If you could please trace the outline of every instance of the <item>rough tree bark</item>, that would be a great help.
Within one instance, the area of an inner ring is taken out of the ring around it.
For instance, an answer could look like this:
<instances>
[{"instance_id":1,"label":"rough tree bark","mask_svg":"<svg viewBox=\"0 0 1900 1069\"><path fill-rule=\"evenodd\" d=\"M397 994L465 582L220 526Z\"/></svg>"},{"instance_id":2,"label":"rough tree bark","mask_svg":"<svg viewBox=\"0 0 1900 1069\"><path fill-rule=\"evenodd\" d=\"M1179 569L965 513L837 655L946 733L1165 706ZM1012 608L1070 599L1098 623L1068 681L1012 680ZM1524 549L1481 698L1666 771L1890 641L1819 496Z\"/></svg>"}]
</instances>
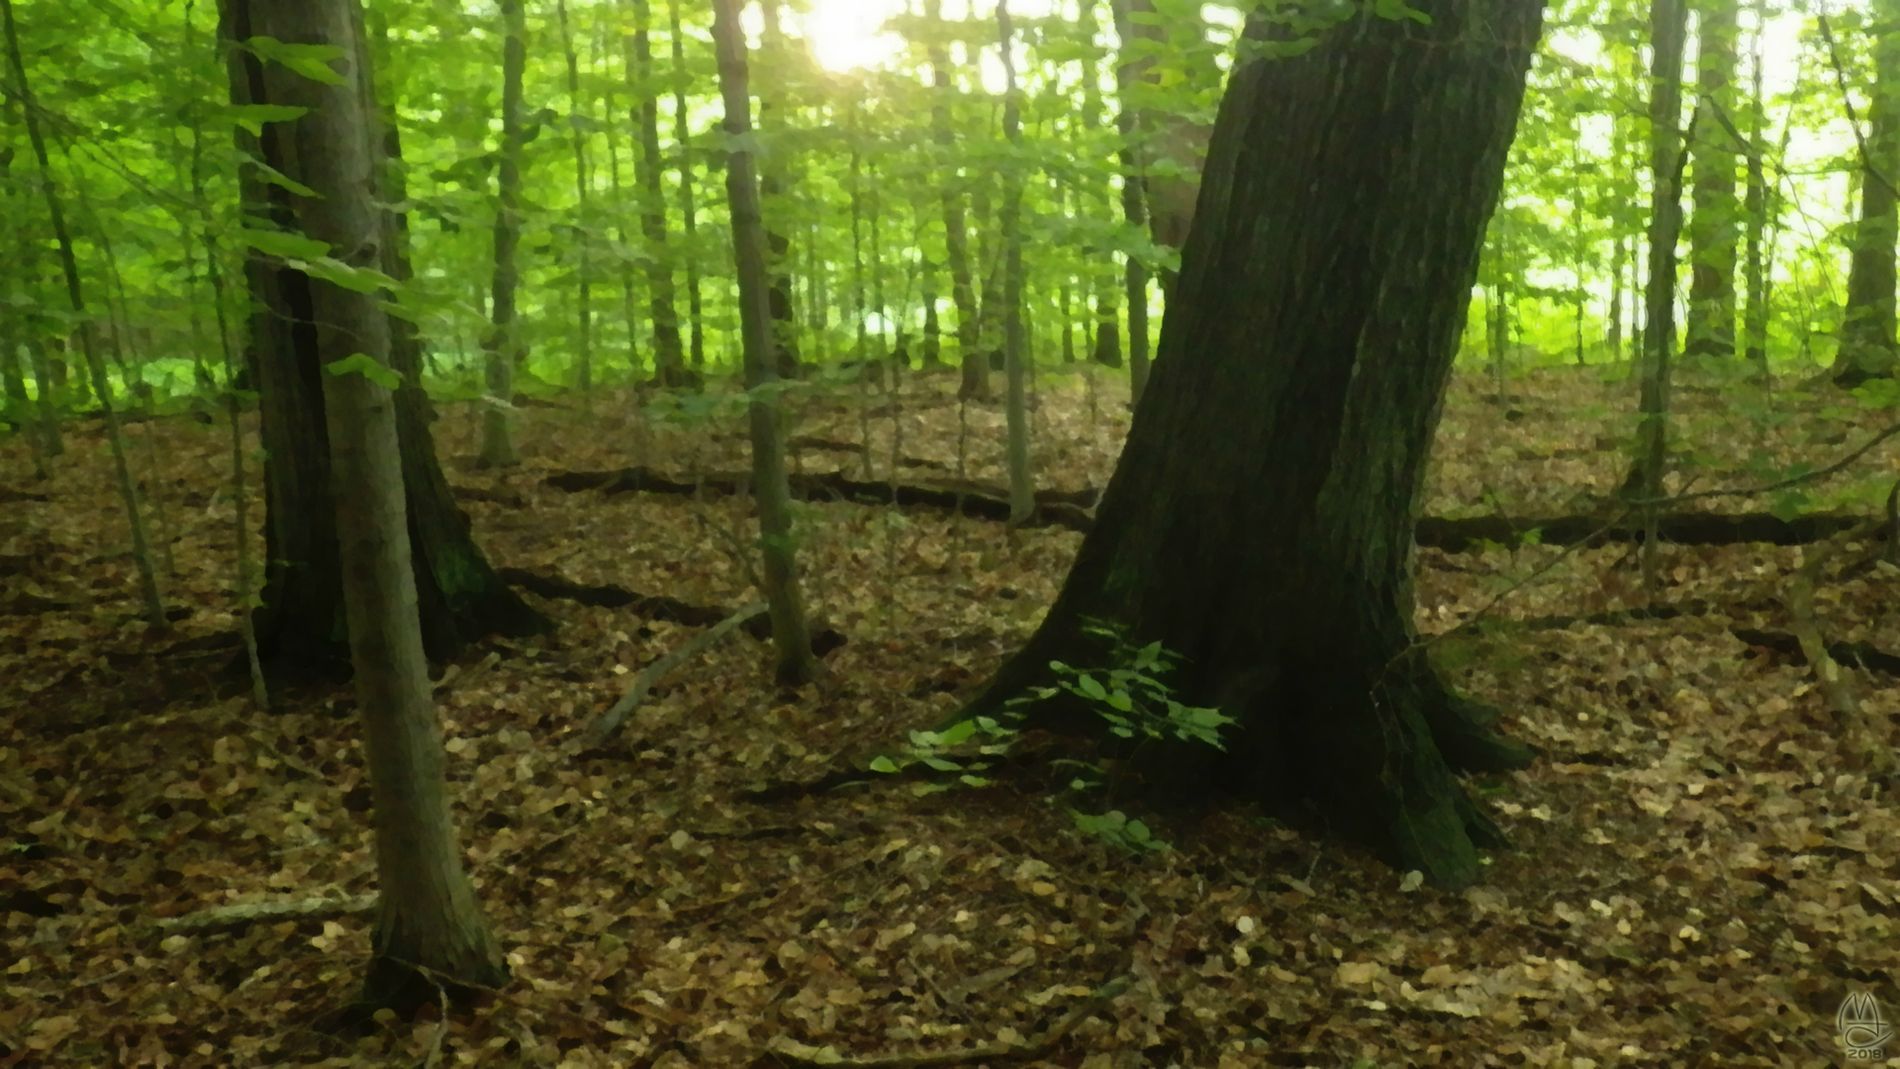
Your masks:
<instances>
[{"instance_id":1,"label":"rough tree bark","mask_svg":"<svg viewBox=\"0 0 1900 1069\"><path fill-rule=\"evenodd\" d=\"M1087 665L1094 653L1085 620L1113 621L1137 641L1160 641L1186 659L1171 682L1182 701L1222 707L1239 720L1227 754L1180 755L1197 770L1255 795L1290 790L1315 799L1329 823L1447 886L1469 882L1479 873L1478 846L1502 839L1454 778L1453 769L1517 767L1529 753L1489 732L1486 711L1452 692L1423 657L1412 626L1411 539L1427 456L1542 19L1535 0L1428 0L1429 24L1380 18L1358 7L1296 57L1248 60L1235 74L1215 128L1204 188L1152 378L1093 529L1043 626L970 707L989 710L1045 680L1052 659ZM1077 710L1043 705L1047 723L1078 728Z\"/></svg>"},{"instance_id":2,"label":"rough tree bark","mask_svg":"<svg viewBox=\"0 0 1900 1069\"><path fill-rule=\"evenodd\" d=\"M266 494L266 570L256 625L259 652L273 672L327 672L344 664L347 633L340 593L341 567L329 489L331 477L321 363L311 316L313 279L281 261L253 250L244 262L251 303L247 365L256 371ZM406 512L426 651L433 660L451 659L470 642L492 633L523 635L543 629L547 624L502 581L476 544L438 462L432 435L433 408L420 385L420 349L407 330L397 329L392 362L403 383L396 393L398 434L407 500ZM234 104L273 103L260 59L240 43L257 34L252 18L260 0L221 0L219 25ZM294 229L289 193L245 168L239 177L247 226L265 229ZM258 137L238 129L238 148L276 170L289 166L292 146L278 124L266 124ZM385 211L384 272L401 278L398 215Z\"/></svg>"},{"instance_id":3,"label":"rough tree bark","mask_svg":"<svg viewBox=\"0 0 1900 1069\"><path fill-rule=\"evenodd\" d=\"M405 497L394 394L377 380L387 374L392 332L378 296L312 280L307 321L317 362L325 366L322 384L343 592L374 806L380 899L364 996L370 1003L406 1006L433 999L439 983L486 988L503 983L508 975L501 951L487 928L459 854L443 770L444 754L430 692L404 515ZM327 83L271 63L260 74L266 98L309 111L276 131L284 172L317 194L289 200L290 220L350 266L381 270L385 228L376 199L379 148L355 0L252 0L253 32L296 45L328 45L343 49L342 65L355 75Z\"/></svg>"}]
</instances>

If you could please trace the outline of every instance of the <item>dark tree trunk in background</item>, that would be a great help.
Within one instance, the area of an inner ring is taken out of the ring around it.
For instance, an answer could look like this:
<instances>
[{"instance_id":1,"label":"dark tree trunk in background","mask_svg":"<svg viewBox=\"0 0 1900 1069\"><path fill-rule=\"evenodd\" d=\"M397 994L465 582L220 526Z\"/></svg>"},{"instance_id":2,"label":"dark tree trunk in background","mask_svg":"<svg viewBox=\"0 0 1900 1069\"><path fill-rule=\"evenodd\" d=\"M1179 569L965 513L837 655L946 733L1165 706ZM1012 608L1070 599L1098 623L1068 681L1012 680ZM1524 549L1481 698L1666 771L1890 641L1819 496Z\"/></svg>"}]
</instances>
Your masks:
<instances>
[{"instance_id":1,"label":"dark tree trunk in background","mask_svg":"<svg viewBox=\"0 0 1900 1069\"><path fill-rule=\"evenodd\" d=\"M279 261L254 251L246 257L245 273L252 300L249 364L256 372L265 467L266 511L266 573L256 625L260 654L275 671L329 671L343 666L347 650L337 538L329 493L330 467L320 360L311 315L311 279ZM431 659L449 660L474 640L489 634L523 635L543 629L546 623L500 579L474 541L437 460L430 425L434 415L419 382L419 346L404 341L410 332L400 326L393 342L391 363L404 380L395 395L409 530L425 646ZM226 43L233 103L271 103L257 58L229 43L253 37L252 8L259 0L225 0L220 5L220 39ZM287 192L245 171L241 183L244 211L254 227L295 229ZM239 148L276 169L287 167L291 146L284 144L282 124L268 124L259 138L238 130ZM385 239L385 250L393 254L396 243Z\"/></svg>"},{"instance_id":2,"label":"dark tree trunk in background","mask_svg":"<svg viewBox=\"0 0 1900 1069\"><path fill-rule=\"evenodd\" d=\"M1853 231L1851 264L1839 351L1831 373L1838 384L1852 388L1872 378L1893 377L1900 368L1900 347L1896 347L1896 241L1900 239L1900 198L1896 197L1895 183L1900 183L1900 0L1877 0L1872 7L1877 72L1862 165L1860 218Z\"/></svg>"},{"instance_id":3,"label":"dark tree trunk in background","mask_svg":"<svg viewBox=\"0 0 1900 1069\"><path fill-rule=\"evenodd\" d=\"M679 158L679 185L678 195L683 237L682 257L687 291L690 368L695 375L704 375L705 343L702 288L699 268L694 156L691 143L688 94L691 87L691 74L686 64L681 9L686 0L670 0L669 7L675 136Z\"/></svg>"},{"instance_id":4,"label":"dark tree trunk in background","mask_svg":"<svg viewBox=\"0 0 1900 1069\"><path fill-rule=\"evenodd\" d=\"M489 328L484 341L484 385L487 393L478 463L485 467L507 467L520 463L512 429L514 376L526 357L518 320L519 252L522 225L521 200L522 169L525 144L524 84L527 48L524 0L499 0L503 34L501 141L496 160L496 192Z\"/></svg>"},{"instance_id":5,"label":"dark tree trunk in background","mask_svg":"<svg viewBox=\"0 0 1900 1069\"><path fill-rule=\"evenodd\" d=\"M793 262L789 232L785 225L773 225L773 216L783 211L782 202L787 194L786 166L775 156L765 159L760 168L760 194L766 207L766 233L769 255L770 284L768 294L773 333L777 377L789 380L802 377L802 363L798 343L792 268ZM786 72L787 55L781 26L778 0L761 0L764 28L762 42L773 71ZM759 129L769 129L775 105L771 94L761 95Z\"/></svg>"},{"instance_id":6,"label":"dark tree trunk in background","mask_svg":"<svg viewBox=\"0 0 1900 1069\"><path fill-rule=\"evenodd\" d=\"M1131 227L1145 231L1149 227L1145 148L1146 128L1145 117L1131 100L1153 65L1151 61L1131 56L1130 44L1138 33L1132 17L1133 9L1152 14L1152 4L1145 0L1114 0L1112 7L1117 34L1122 42L1122 53L1117 62L1116 74L1120 103L1116 122L1121 139L1119 154L1123 178L1121 199L1124 216ZM1124 284L1128 309L1128 351L1131 380L1131 403L1139 403L1150 370L1148 298L1149 270L1138 256L1126 255Z\"/></svg>"},{"instance_id":7,"label":"dark tree trunk in background","mask_svg":"<svg viewBox=\"0 0 1900 1069\"><path fill-rule=\"evenodd\" d=\"M1039 631L972 707L986 710L1044 680L1051 659L1092 664L1086 619L1115 621L1136 641L1159 641L1186 658L1172 682L1181 701L1220 706L1238 719L1229 756L1199 754L1238 790L1266 796L1290 789L1316 801L1329 823L1447 886L1470 882L1479 872L1478 846L1500 841L1494 825L1466 798L1453 769L1515 767L1529 755L1486 729L1487 713L1451 692L1421 654L1413 628L1412 540L1426 460L1541 23L1541 4L1520 0L1426 0L1430 24L1357 15L1296 57L1248 61L1234 76L1216 127L1199 207L1153 373L1122 458L1062 592ZM1044 707L1053 724L1075 728L1074 710Z\"/></svg>"},{"instance_id":8,"label":"dark tree trunk in background","mask_svg":"<svg viewBox=\"0 0 1900 1069\"><path fill-rule=\"evenodd\" d=\"M1740 121L1734 88L1738 29L1738 0L1698 0L1699 38L1696 85L1703 117L1697 122L1695 139L1689 147L1693 184L1693 207L1688 226L1692 270L1688 313L1685 325L1685 355L1732 358L1736 351L1736 275L1741 213L1736 194L1738 145L1729 127Z\"/></svg>"},{"instance_id":9,"label":"dark tree trunk in background","mask_svg":"<svg viewBox=\"0 0 1900 1069\"><path fill-rule=\"evenodd\" d=\"M635 102L633 117L638 135L641 159L640 192L641 225L647 253L647 277L654 342L656 380L667 388L687 385L685 356L678 320L673 266L668 246L663 179L663 162L658 131L658 87L651 46L651 13L649 0L629 0L632 33L627 37L628 71Z\"/></svg>"}]
</instances>

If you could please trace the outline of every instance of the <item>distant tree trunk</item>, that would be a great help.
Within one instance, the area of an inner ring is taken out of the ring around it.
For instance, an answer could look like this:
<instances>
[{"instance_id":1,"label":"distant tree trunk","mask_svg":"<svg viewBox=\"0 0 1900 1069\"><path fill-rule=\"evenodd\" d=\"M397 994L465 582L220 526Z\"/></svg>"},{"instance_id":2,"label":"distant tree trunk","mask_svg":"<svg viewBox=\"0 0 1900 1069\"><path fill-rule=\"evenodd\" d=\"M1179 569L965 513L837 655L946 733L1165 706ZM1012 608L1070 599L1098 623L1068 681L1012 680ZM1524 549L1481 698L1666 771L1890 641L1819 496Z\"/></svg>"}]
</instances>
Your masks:
<instances>
[{"instance_id":1,"label":"distant tree trunk","mask_svg":"<svg viewBox=\"0 0 1900 1069\"><path fill-rule=\"evenodd\" d=\"M1123 367L1118 286L1125 288L1125 278L1117 279L1112 269L1113 255L1109 247L1093 250L1093 257L1108 265L1109 269L1093 272L1091 279L1095 324L1091 360L1102 366L1117 368ZM1093 62L1085 63L1086 76L1083 83L1082 127L1086 130L1100 129L1104 108ZM1083 18L1078 30L1087 38L1093 39L1095 31L1095 3L1087 2L1082 6ZM1106 188L1099 187L1089 195L1091 200L1099 199L1105 215L1108 209L1108 196ZM1119 0L1111 0L1112 7Z\"/></svg>"},{"instance_id":2,"label":"distant tree trunk","mask_svg":"<svg viewBox=\"0 0 1900 1069\"><path fill-rule=\"evenodd\" d=\"M483 467L506 467L520 463L511 428L515 370L525 357L517 322L518 250L521 226L520 197L522 155L525 138L523 83L526 59L526 33L523 0L498 0L503 26L501 145L498 153L489 332L484 342L486 404L483 417L479 462Z\"/></svg>"},{"instance_id":3,"label":"distant tree trunk","mask_svg":"<svg viewBox=\"0 0 1900 1069\"><path fill-rule=\"evenodd\" d=\"M63 456L64 446L59 409L55 400L57 387L44 341L29 334L26 340L28 359L35 380L35 397L40 435L47 457Z\"/></svg>"},{"instance_id":4,"label":"distant tree trunk","mask_svg":"<svg viewBox=\"0 0 1900 1069\"><path fill-rule=\"evenodd\" d=\"M768 246L769 305L775 345L776 372L780 379L796 379L802 376L802 360L799 352L792 268L794 263L788 230L783 226L773 226L770 218L762 215ZM762 44L775 69L786 70L784 36L781 29L779 0L761 0L764 30ZM780 205L787 194L786 168L782 161L775 157L765 160L761 169L760 195L766 205ZM761 97L759 126L768 127L775 108L769 94Z\"/></svg>"},{"instance_id":5,"label":"distant tree trunk","mask_svg":"<svg viewBox=\"0 0 1900 1069\"><path fill-rule=\"evenodd\" d=\"M1006 452L1011 524L1021 525L1032 520L1036 507L1031 471L1026 391L1028 350L1024 319L1026 285L1022 228L1022 206L1025 183L1022 160L1021 97L1012 53L1015 37L1007 0L998 0L996 11L1006 88L1003 115L1004 136L1014 150L1013 157L1004 167L1001 226L1005 260L1004 307L1004 346L1007 392L1006 406L1007 438Z\"/></svg>"},{"instance_id":6,"label":"distant tree trunk","mask_svg":"<svg viewBox=\"0 0 1900 1069\"><path fill-rule=\"evenodd\" d=\"M776 380L770 300L769 249L763 220L757 167L751 151L745 147L752 129L745 43L735 0L713 0L715 42L728 143L727 182L738 276L755 493L760 517L763 576L777 659L776 676L784 684L808 682L817 672L796 564L779 401L768 388Z\"/></svg>"},{"instance_id":7,"label":"distant tree trunk","mask_svg":"<svg viewBox=\"0 0 1900 1069\"><path fill-rule=\"evenodd\" d=\"M1123 178L1121 200L1125 220L1134 230L1145 232L1149 228L1146 181L1146 160L1143 147L1145 118L1130 100L1153 64L1131 57L1128 45L1138 34L1130 12L1136 6L1152 11L1148 0L1113 0L1112 12L1123 51L1115 68L1120 99L1117 121L1121 142L1119 154ZM1128 312L1128 351L1131 380L1131 403L1139 403L1149 374L1148 267L1137 255L1125 255L1125 283Z\"/></svg>"},{"instance_id":8,"label":"distant tree trunk","mask_svg":"<svg viewBox=\"0 0 1900 1069\"><path fill-rule=\"evenodd\" d=\"M1766 134L1766 104L1764 92L1764 37L1766 33L1766 9L1762 0L1756 0L1751 69L1750 128L1746 150L1745 224L1743 342L1744 352L1758 379L1766 383L1770 377L1767 355L1768 303L1765 239L1769 223L1769 194L1766 178L1763 141Z\"/></svg>"},{"instance_id":9,"label":"distant tree trunk","mask_svg":"<svg viewBox=\"0 0 1900 1069\"><path fill-rule=\"evenodd\" d=\"M1900 219L1895 184L1900 182L1900 0L1876 0L1870 12L1875 24L1869 28L1875 42L1876 77L1862 162L1860 219L1853 230L1851 265L1838 353L1831 372L1836 384L1851 388L1874 378L1892 378L1900 368L1900 347L1896 347L1896 241L1900 239Z\"/></svg>"},{"instance_id":10,"label":"distant tree trunk","mask_svg":"<svg viewBox=\"0 0 1900 1069\"><path fill-rule=\"evenodd\" d=\"M507 979L506 963L482 916L457 845L443 769L444 755L427 675L405 515L405 491L394 397L378 380L389 374L390 329L378 298L327 282L310 281L307 288L313 348L320 364L342 588L377 829L376 854L381 894L364 994L371 1003L409 1007L434 998L439 983L493 989ZM351 76L328 85L272 63L261 75L268 99L309 110L285 132L297 146L284 173L318 193L292 200L295 223L354 267L380 269L384 227L377 201L378 153L354 0L254 0L249 11L255 31L294 45L328 45L343 49Z\"/></svg>"},{"instance_id":11,"label":"distant tree trunk","mask_svg":"<svg viewBox=\"0 0 1900 1069\"><path fill-rule=\"evenodd\" d=\"M608 119L605 125L610 194L615 208L615 256L622 290L621 314L625 329L629 370L638 378L643 366L639 343L639 330L636 303L636 274L633 236L627 225L626 203L621 175L618 132L621 124L615 120L616 101L609 81L605 94L604 106ZM628 57L623 55L623 81L629 85L633 83L632 66ZM608 49L603 45L596 45L603 54Z\"/></svg>"},{"instance_id":12,"label":"distant tree trunk","mask_svg":"<svg viewBox=\"0 0 1900 1069\"><path fill-rule=\"evenodd\" d=\"M987 711L1049 679L1051 661L1090 666L1102 652L1088 621L1110 621L1136 643L1158 642L1184 659L1167 681L1180 702L1219 707L1238 720L1225 756L1205 746L1172 755L1186 785L1224 781L1247 795L1306 794L1330 826L1374 845L1397 865L1454 887L1478 876L1477 847L1502 839L1454 778L1451 769L1516 767L1529 755L1483 728L1477 707L1452 692L1426 660L1413 628L1412 539L1428 454L1539 29L1541 5L1520 0L1424 0L1428 23L1353 15L1297 54L1245 60L1235 73L1213 136L1205 186L1152 377L1120 462L1061 594L1036 634L970 708ZM1099 723L1092 712L1052 701L1038 707L1045 723L1065 729Z\"/></svg>"},{"instance_id":13,"label":"distant tree trunk","mask_svg":"<svg viewBox=\"0 0 1900 1069\"><path fill-rule=\"evenodd\" d=\"M1730 129L1736 114L1735 72L1738 29L1738 0L1699 0L1699 47L1697 65L1698 110L1706 112L1689 147L1693 169L1693 208L1688 227L1692 273L1685 338L1685 355L1731 358L1735 355L1736 294L1735 289L1740 212L1736 197L1737 145Z\"/></svg>"},{"instance_id":14,"label":"distant tree trunk","mask_svg":"<svg viewBox=\"0 0 1900 1069\"><path fill-rule=\"evenodd\" d=\"M312 314L314 280L280 260L253 250L245 262L251 304L249 365L256 373L265 468L266 523L265 578L256 625L258 647L265 663L280 672L320 672L339 665L347 651L340 557L330 493L331 473L323 392L324 376ZM546 622L505 585L475 543L438 463L430 429L433 413L420 384L419 352L396 331L392 361L403 382L396 392L396 413L407 502L406 514L425 649L432 659L447 660L487 633L523 635L544 629ZM233 104L275 104L261 61L237 44L261 33L252 22L262 0L226 0L220 6L219 39L224 42ZM252 227L295 231L296 220L290 193L246 170L239 175L245 215ZM266 124L260 137L238 130L239 150L282 172L296 165L296 146L283 124ZM383 249L394 255L399 228L387 219ZM401 266L389 260L384 272L399 277Z\"/></svg>"},{"instance_id":15,"label":"distant tree trunk","mask_svg":"<svg viewBox=\"0 0 1900 1069\"><path fill-rule=\"evenodd\" d=\"M633 117L641 151L641 225L647 253L647 277L654 341L657 382L674 389L689 384L678 320L672 258L668 246L663 179L664 163L658 134L658 86L651 46L651 13L649 0L627 0L632 29L627 39L629 88L635 100Z\"/></svg>"},{"instance_id":16,"label":"distant tree trunk","mask_svg":"<svg viewBox=\"0 0 1900 1069\"><path fill-rule=\"evenodd\" d=\"M25 68L11 0L0 0L0 14L4 19L5 41L12 85L10 94L19 99L26 133L38 167L38 179L65 282L69 308L78 327L78 340L103 420L114 469L116 486L128 521L132 550L139 580L140 600L148 624L157 631L169 627L157 581L157 567L143 518L136 482L131 472L104 362L97 350L71 237L65 221L63 202L55 182L35 100Z\"/></svg>"},{"instance_id":17,"label":"distant tree trunk","mask_svg":"<svg viewBox=\"0 0 1900 1069\"><path fill-rule=\"evenodd\" d=\"M977 351L978 310L968 243L968 231L960 174L953 168L940 182L947 266L952 280L951 295L957 315L958 352L963 378L960 394L967 400L986 399L988 392L987 361ZM952 78L947 48L942 42L943 20L941 0L924 0L924 15L932 30L927 43L927 57L931 67L932 136L946 158L955 158L955 139L951 121L951 105L957 94Z\"/></svg>"},{"instance_id":18,"label":"distant tree trunk","mask_svg":"<svg viewBox=\"0 0 1900 1069\"><path fill-rule=\"evenodd\" d=\"M1636 460L1624 489L1645 503L1648 531L1644 546L1645 584L1653 591L1657 583L1655 522L1668 458L1668 428L1672 353L1674 338L1673 310L1677 272L1676 250L1682 223L1681 191L1685 146L1678 126L1681 113L1682 57L1686 32L1686 0L1652 0L1651 141L1652 191L1644 362L1641 371L1640 428Z\"/></svg>"},{"instance_id":19,"label":"distant tree trunk","mask_svg":"<svg viewBox=\"0 0 1900 1069\"><path fill-rule=\"evenodd\" d=\"M688 94L692 81L685 57L681 9L686 0L670 0L669 6L675 135L679 157L679 203L682 223L690 337L689 354L691 370L698 376L705 372L705 342L702 287L699 267L694 156L691 140Z\"/></svg>"},{"instance_id":20,"label":"distant tree trunk","mask_svg":"<svg viewBox=\"0 0 1900 1069\"><path fill-rule=\"evenodd\" d=\"M592 352L592 262L591 247L594 231L589 191L592 184L588 161L586 120L589 106L582 94L578 54L565 0L556 0L556 12L565 58L569 96L569 126L574 164L577 220L574 237L576 264L577 310L576 388L581 392L584 404L590 403L593 383Z\"/></svg>"}]
</instances>

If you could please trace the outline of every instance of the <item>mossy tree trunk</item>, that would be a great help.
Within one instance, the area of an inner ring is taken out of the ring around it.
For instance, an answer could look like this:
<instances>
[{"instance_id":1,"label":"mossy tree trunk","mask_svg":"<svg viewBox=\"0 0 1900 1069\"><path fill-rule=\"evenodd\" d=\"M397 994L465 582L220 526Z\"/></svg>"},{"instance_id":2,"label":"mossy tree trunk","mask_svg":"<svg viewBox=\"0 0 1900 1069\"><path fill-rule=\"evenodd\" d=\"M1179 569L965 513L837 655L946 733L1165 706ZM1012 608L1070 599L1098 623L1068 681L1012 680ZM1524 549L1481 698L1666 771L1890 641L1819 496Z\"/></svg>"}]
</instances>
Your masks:
<instances>
[{"instance_id":1,"label":"mossy tree trunk","mask_svg":"<svg viewBox=\"0 0 1900 1069\"><path fill-rule=\"evenodd\" d=\"M312 278L254 249L244 263L251 304L248 365L256 372L264 466L266 513L265 577L255 624L260 655L275 673L328 672L345 664L347 632L340 590L341 566L329 491L331 476L321 362L312 315ZM431 429L435 414L420 384L420 343L398 318L392 345L392 367L402 379L395 400L408 525L425 648L431 658L445 661L485 634L528 635L547 624L501 580L477 546L438 462ZM256 56L235 44L260 33L252 21L260 0L225 0L220 5L220 40L225 43L233 103L276 104ZM239 183L248 226L267 229L295 229L289 193L245 170ZM238 130L239 148L280 172L293 164L294 147L279 124L267 124L258 137ZM385 211L384 273L401 278L399 220Z\"/></svg>"},{"instance_id":2,"label":"mossy tree trunk","mask_svg":"<svg viewBox=\"0 0 1900 1069\"><path fill-rule=\"evenodd\" d=\"M1037 633L971 707L989 710L1045 680L1051 659L1089 664L1088 620L1112 621L1137 641L1159 641L1186 659L1172 683L1183 701L1221 707L1239 720L1226 757L1205 750L1210 772L1241 791L1264 796L1290 788L1315 800L1329 823L1447 886L1476 878L1479 846L1500 841L1492 824L1465 796L1453 769L1516 767L1529 753L1489 732L1486 712L1450 691L1421 654L1413 628L1412 539L1427 457L1540 27L1542 4L1520 0L1428 0L1429 25L1357 13L1296 57L1249 61L1235 74L1214 131L1205 185L1153 373L1122 458L1060 596ZM1049 722L1074 728L1069 709L1043 707Z\"/></svg>"}]
</instances>

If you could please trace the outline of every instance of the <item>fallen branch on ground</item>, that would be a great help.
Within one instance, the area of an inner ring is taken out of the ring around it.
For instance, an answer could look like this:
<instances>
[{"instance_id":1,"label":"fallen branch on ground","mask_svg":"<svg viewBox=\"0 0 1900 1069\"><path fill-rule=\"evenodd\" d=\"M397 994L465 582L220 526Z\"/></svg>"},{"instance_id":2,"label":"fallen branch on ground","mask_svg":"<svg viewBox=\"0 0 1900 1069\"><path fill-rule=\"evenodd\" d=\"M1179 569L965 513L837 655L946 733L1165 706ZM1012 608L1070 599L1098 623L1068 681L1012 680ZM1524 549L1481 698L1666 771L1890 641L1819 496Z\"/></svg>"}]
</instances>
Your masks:
<instances>
[{"instance_id":1,"label":"fallen branch on ground","mask_svg":"<svg viewBox=\"0 0 1900 1069\"><path fill-rule=\"evenodd\" d=\"M806 501L842 501L863 504L929 508L1005 523L1011 517L1006 492L983 484L948 480L912 484L852 479L839 472L791 474L787 479L793 496ZM696 477L671 475L642 466L617 471L560 473L547 478L547 484L569 492L646 493L729 496L750 493L751 475L735 473L709 473ZM1097 497L1094 490L1073 491L1043 490L1037 492L1037 516L1028 526L1054 526L1085 532L1093 522L1087 510Z\"/></svg>"},{"instance_id":2,"label":"fallen branch on ground","mask_svg":"<svg viewBox=\"0 0 1900 1069\"><path fill-rule=\"evenodd\" d=\"M629 608L638 615L650 620L661 620L696 627L713 627L732 614L729 609L696 605L663 595L648 595L609 584L588 584L576 582L557 575L547 575L519 568L506 568L499 573L507 582L544 598L572 601L601 608ZM812 635L813 652L821 658L844 645L846 638L832 628L817 628ZM771 637L769 621L754 616L742 622L743 629L754 638L765 640Z\"/></svg>"},{"instance_id":3,"label":"fallen branch on ground","mask_svg":"<svg viewBox=\"0 0 1900 1069\"><path fill-rule=\"evenodd\" d=\"M654 684L682 662L708 648L731 631L766 612L767 602L757 601L740 608L694 638L642 668L619 700L595 722L583 738L585 747L599 746L611 738L638 707Z\"/></svg>"},{"instance_id":4,"label":"fallen branch on ground","mask_svg":"<svg viewBox=\"0 0 1900 1069\"><path fill-rule=\"evenodd\" d=\"M159 931L172 934L201 932L246 926L254 923L287 919L327 918L364 913L374 909L379 898L375 893L345 897L325 896L301 899L271 899L218 906L174 917L161 918L155 924Z\"/></svg>"}]
</instances>

